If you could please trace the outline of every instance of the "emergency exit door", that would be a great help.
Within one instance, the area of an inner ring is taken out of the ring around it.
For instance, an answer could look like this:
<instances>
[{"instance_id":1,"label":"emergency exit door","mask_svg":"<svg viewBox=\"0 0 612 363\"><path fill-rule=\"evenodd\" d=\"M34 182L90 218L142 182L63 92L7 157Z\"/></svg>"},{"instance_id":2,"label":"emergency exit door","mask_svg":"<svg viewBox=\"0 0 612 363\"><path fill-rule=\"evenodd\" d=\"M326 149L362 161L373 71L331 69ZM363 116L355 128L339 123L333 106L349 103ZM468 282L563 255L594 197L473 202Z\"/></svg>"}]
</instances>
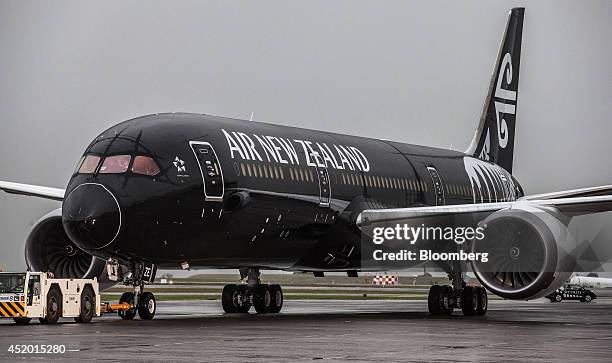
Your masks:
<instances>
[{"instance_id":1,"label":"emergency exit door","mask_svg":"<svg viewBox=\"0 0 612 363\"><path fill-rule=\"evenodd\" d=\"M224 193L224 184L223 175L220 163L216 154L211 144L207 142L194 141L190 141L190 145L199 165L203 182L203 190L206 201L222 201Z\"/></svg>"}]
</instances>

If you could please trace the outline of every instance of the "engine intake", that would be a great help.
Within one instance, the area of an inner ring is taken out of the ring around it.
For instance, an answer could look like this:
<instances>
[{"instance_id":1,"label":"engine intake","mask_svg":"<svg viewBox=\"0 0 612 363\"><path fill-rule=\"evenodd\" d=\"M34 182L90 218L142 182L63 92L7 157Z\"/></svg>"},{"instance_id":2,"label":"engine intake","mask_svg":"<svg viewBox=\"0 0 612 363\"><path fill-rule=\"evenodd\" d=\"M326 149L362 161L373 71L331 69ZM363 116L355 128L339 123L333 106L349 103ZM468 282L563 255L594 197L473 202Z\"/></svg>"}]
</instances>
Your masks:
<instances>
[{"instance_id":1,"label":"engine intake","mask_svg":"<svg viewBox=\"0 0 612 363\"><path fill-rule=\"evenodd\" d=\"M576 260L575 256L576 244L557 211L540 209L525 205L493 213L480 224L484 229L484 239L472 241L472 252L488 253L488 262L475 261L472 266L476 276L482 285L497 295L508 299L527 300L544 296L560 287L571 276Z\"/></svg>"},{"instance_id":2,"label":"engine intake","mask_svg":"<svg viewBox=\"0 0 612 363\"><path fill-rule=\"evenodd\" d=\"M51 272L57 277L66 278L91 278L96 277L100 280L105 280L106 274L106 261L82 251L70 240L64 230L62 223L62 213L60 208L49 213L38 221L28 235L25 247L25 259L29 270Z\"/></svg>"}]
</instances>

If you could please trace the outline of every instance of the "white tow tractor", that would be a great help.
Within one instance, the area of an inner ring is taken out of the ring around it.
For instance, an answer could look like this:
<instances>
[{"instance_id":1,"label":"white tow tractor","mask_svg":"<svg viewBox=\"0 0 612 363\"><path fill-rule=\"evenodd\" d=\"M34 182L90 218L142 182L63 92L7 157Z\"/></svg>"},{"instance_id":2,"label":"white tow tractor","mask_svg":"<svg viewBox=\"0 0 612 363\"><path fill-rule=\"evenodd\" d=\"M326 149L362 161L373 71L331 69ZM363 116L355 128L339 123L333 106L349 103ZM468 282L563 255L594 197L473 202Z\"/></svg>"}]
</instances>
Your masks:
<instances>
[{"instance_id":1,"label":"white tow tractor","mask_svg":"<svg viewBox=\"0 0 612 363\"><path fill-rule=\"evenodd\" d=\"M105 312L127 311L134 308L125 303L116 304L100 303L99 285L96 278L88 279L53 278L52 274L43 272L30 272L20 273L0 272L0 318L12 318L18 324L28 324L32 318L38 318L42 324L55 324L60 317L72 317L77 323L89 323L94 316L99 316Z\"/></svg>"},{"instance_id":2,"label":"white tow tractor","mask_svg":"<svg viewBox=\"0 0 612 363\"><path fill-rule=\"evenodd\" d=\"M94 316L100 316L101 312L99 302L99 286L96 278L92 279L81 279L53 278L51 274L40 272L10 273L3 271L0 275L0 316L6 318L13 318L17 324L28 324L32 318L38 318L42 324L55 324L60 317L71 317L80 323L89 323Z\"/></svg>"}]
</instances>

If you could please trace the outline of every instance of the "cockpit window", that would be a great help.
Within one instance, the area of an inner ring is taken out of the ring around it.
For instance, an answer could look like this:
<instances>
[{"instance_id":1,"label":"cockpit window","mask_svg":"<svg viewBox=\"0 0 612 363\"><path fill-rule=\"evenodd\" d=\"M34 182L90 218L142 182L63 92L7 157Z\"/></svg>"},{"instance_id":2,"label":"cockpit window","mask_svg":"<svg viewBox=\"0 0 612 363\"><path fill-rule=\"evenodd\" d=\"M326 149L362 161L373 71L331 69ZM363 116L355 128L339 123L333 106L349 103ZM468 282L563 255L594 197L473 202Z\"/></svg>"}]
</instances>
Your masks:
<instances>
[{"instance_id":1,"label":"cockpit window","mask_svg":"<svg viewBox=\"0 0 612 363\"><path fill-rule=\"evenodd\" d=\"M153 159L149 157L143 156L136 156L133 163L132 168L132 172L138 174L153 176L157 175L160 171L159 167Z\"/></svg>"},{"instance_id":2,"label":"cockpit window","mask_svg":"<svg viewBox=\"0 0 612 363\"><path fill-rule=\"evenodd\" d=\"M82 156L79 160L76 167L74 171L74 173L78 173L86 157L87 156Z\"/></svg>"},{"instance_id":3,"label":"cockpit window","mask_svg":"<svg viewBox=\"0 0 612 363\"><path fill-rule=\"evenodd\" d=\"M117 155L111 156L106 157L101 167L99 172L100 174L119 173L123 173L127 171L130 163L131 157L130 155Z\"/></svg>"},{"instance_id":4,"label":"cockpit window","mask_svg":"<svg viewBox=\"0 0 612 363\"><path fill-rule=\"evenodd\" d=\"M91 174L95 171L100 161L100 157L99 156L91 155L87 155L81 164L80 168L79 169L79 173Z\"/></svg>"}]
</instances>

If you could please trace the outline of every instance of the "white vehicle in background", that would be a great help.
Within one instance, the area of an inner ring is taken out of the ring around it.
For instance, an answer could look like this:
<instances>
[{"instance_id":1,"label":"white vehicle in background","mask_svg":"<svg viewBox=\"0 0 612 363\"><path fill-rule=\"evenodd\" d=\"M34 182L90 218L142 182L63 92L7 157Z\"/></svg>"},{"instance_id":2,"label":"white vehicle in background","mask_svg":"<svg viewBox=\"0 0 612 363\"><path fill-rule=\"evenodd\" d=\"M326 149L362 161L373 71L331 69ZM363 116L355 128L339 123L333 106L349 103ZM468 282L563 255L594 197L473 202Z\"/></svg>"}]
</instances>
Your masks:
<instances>
[{"instance_id":1,"label":"white vehicle in background","mask_svg":"<svg viewBox=\"0 0 612 363\"><path fill-rule=\"evenodd\" d=\"M580 276L576 275L571 278L569 284L582 286L588 288L608 288L612 287L612 278L605 278L586 276Z\"/></svg>"},{"instance_id":2,"label":"white vehicle in background","mask_svg":"<svg viewBox=\"0 0 612 363\"><path fill-rule=\"evenodd\" d=\"M99 288L97 279L85 279L53 278L51 274L43 272L30 272L20 273L0 272L0 318L12 318L18 324L28 324L32 318L38 318L42 324L55 324L60 317L71 317L79 323L89 323L93 317L101 315Z\"/></svg>"}]
</instances>

